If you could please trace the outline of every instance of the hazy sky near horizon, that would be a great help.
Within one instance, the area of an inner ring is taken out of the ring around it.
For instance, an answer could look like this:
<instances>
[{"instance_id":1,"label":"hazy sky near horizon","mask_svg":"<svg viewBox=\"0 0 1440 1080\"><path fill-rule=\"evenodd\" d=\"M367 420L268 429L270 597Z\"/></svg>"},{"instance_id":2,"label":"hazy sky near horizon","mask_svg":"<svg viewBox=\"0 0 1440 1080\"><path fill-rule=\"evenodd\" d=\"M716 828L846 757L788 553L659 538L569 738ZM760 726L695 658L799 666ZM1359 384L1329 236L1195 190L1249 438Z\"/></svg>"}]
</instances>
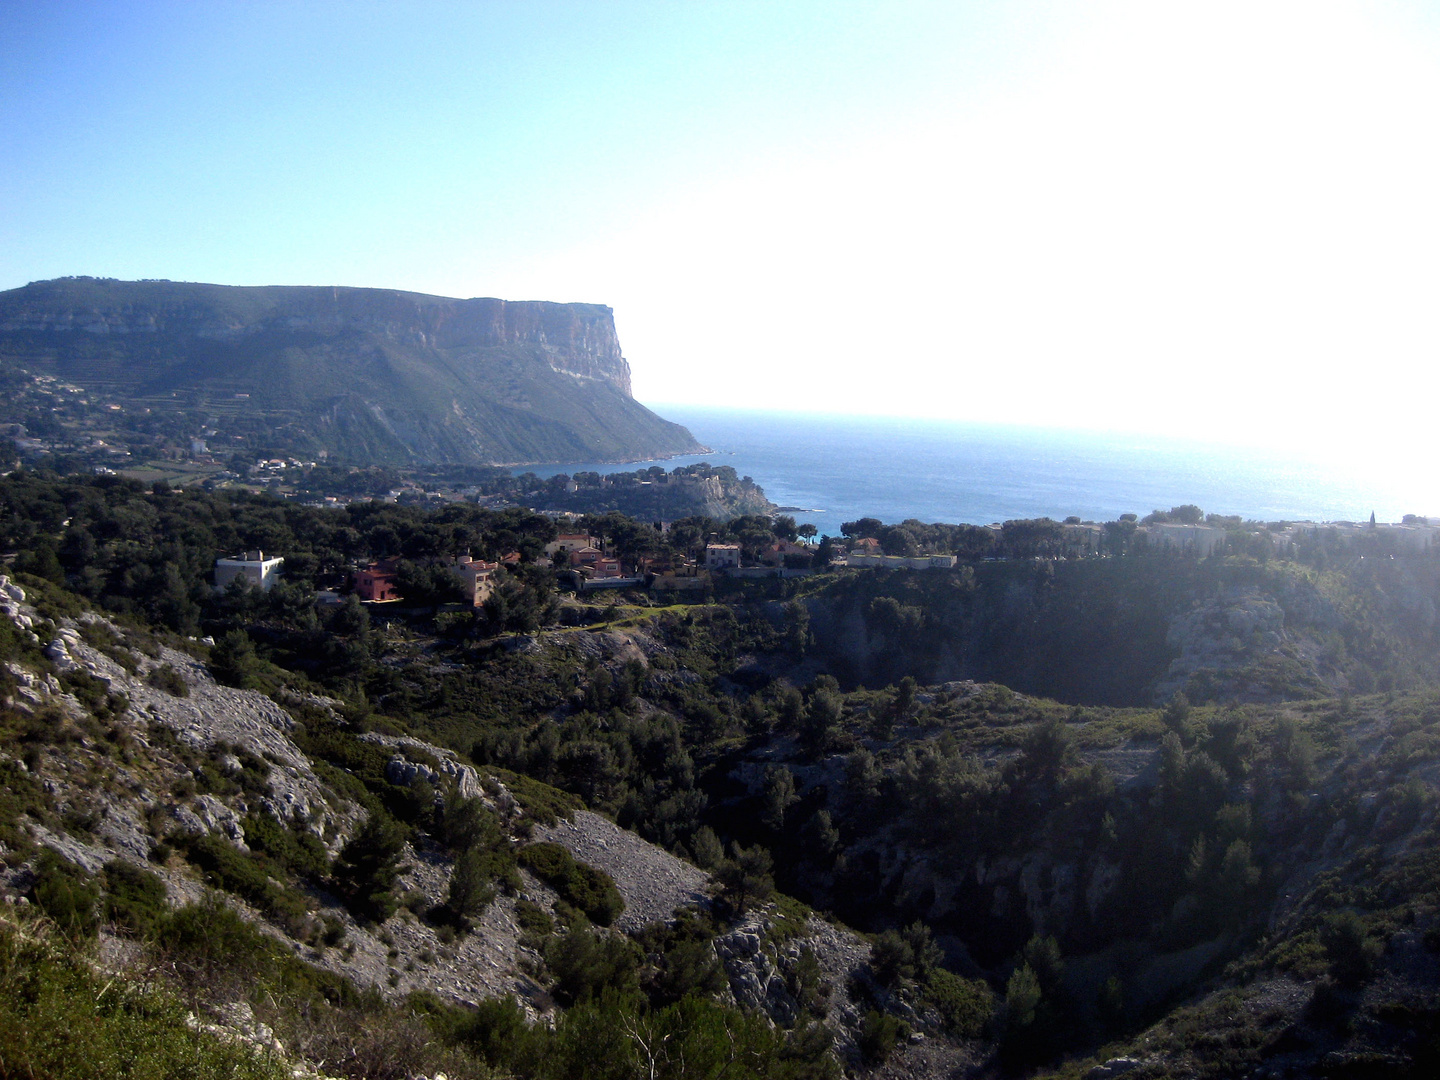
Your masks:
<instances>
[{"instance_id":1,"label":"hazy sky near horizon","mask_svg":"<svg viewBox=\"0 0 1440 1080\"><path fill-rule=\"evenodd\" d=\"M336 284L612 305L640 400L875 413L1366 444L1430 459L1440 367L1440 9L1429 3L1242 2L770 3L57 3L0 5L0 289L65 274L263 284Z\"/></svg>"}]
</instances>

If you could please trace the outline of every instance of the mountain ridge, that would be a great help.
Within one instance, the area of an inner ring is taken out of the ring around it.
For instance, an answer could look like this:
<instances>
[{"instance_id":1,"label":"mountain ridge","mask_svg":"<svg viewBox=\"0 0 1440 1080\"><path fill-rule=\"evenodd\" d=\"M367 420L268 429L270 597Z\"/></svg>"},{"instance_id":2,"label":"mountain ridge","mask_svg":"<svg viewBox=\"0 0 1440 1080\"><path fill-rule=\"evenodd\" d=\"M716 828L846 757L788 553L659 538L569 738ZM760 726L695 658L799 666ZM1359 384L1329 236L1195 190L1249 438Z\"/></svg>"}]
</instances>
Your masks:
<instances>
[{"instance_id":1,"label":"mountain ridge","mask_svg":"<svg viewBox=\"0 0 1440 1080\"><path fill-rule=\"evenodd\" d=\"M189 409L247 420L264 417L264 430L277 448L369 463L532 463L574 460L635 460L703 449L685 428L662 419L635 401L610 309L607 305L450 298L393 290L333 286L243 286L65 277L0 293L0 359L111 396L125 411Z\"/></svg>"}]
</instances>

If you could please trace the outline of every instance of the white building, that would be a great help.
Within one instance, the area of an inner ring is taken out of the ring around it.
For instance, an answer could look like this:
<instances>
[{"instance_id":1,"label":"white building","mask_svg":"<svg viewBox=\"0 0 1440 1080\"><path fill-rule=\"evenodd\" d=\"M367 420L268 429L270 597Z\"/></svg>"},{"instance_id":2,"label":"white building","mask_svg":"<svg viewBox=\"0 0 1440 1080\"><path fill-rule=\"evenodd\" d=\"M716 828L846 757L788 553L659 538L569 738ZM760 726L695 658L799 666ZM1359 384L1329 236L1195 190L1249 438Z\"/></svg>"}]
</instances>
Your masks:
<instances>
[{"instance_id":1,"label":"white building","mask_svg":"<svg viewBox=\"0 0 1440 1080\"><path fill-rule=\"evenodd\" d=\"M273 586L283 573L282 569L284 561L282 557L266 558L261 550L252 550L237 558L220 558L216 560L214 572L216 591L223 591L235 578L242 578L249 584L266 591Z\"/></svg>"},{"instance_id":2,"label":"white building","mask_svg":"<svg viewBox=\"0 0 1440 1080\"><path fill-rule=\"evenodd\" d=\"M740 561L741 547L737 544L706 544L706 568L711 570L735 567L739 567Z\"/></svg>"},{"instance_id":3,"label":"white building","mask_svg":"<svg viewBox=\"0 0 1440 1080\"><path fill-rule=\"evenodd\" d=\"M467 554L456 558L455 568L464 582L465 595L472 607L480 607L493 593L495 586L494 574L499 569L499 563L476 560Z\"/></svg>"}]
</instances>

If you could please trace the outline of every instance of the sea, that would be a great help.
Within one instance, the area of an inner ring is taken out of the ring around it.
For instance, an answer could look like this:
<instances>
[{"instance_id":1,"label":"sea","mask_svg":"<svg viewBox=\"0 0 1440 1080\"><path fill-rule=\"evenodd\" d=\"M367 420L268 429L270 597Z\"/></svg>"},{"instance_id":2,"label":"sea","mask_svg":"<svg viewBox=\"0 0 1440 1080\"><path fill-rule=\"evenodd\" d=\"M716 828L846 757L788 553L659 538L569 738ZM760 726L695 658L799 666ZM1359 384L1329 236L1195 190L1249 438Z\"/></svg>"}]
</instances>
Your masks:
<instances>
[{"instance_id":1,"label":"sea","mask_svg":"<svg viewBox=\"0 0 1440 1080\"><path fill-rule=\"evenodd\" d=\"M841 523L868 516L890 524L913 518L928 522L981 524L1036 517L1106 521L1189 503L1211 512L1262 521L1325 521L1400 520L1405 513L1440 517L1440 488L1430 467L1401 468L1379 456L1336 453L1332 445L1301 442L1284 448L1235 445L1193 438L916 419L757 411L667 405L654 407L661 416L687 426L710 453L623 464L577 462L515 469L547 476L557 473L630 471L655 465L667 468L706 461L750 477L798 523L814 523L821 534L839 535Z\"/></svg>"}]
</instances>

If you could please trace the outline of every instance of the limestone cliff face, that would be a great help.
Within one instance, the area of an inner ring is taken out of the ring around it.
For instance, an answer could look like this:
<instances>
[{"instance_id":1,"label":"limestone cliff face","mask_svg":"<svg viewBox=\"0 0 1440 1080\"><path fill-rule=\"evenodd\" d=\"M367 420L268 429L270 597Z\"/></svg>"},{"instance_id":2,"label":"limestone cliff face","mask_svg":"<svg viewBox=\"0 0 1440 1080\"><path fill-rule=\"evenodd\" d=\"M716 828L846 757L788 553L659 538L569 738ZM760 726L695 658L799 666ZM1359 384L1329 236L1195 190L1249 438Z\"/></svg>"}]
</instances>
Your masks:
<instances>
[{"instance_id":1,"label":"limestone cliff face","mask_svg":"<svg viewBox=\"0 0 1440 1080\"><path fill-rule=\"evenodd\" d=\"M517 302L483 298L461 301L453 323L436 328L440 336L452 333L457 337L472 333L483 335L485 344L538 344L544 348L554 369L577 377L606 381L631 397L630 366L622 354L614 326L612 308L593 304L565 304L529 301Z\"/></svg>"},{"instance_id":2,"label":"limestone cliff face","mask_svg":"<svg viewBox=\"0 0 1440 1080\"><path fill-rule=\"evenodd\" d=\"M456 299L382 289L329 287L238 287L166 282L129 282L89 279L64 279L34 283L0 296L0 333L81 333L95 335L155 334L226 341L264 333L289 332L329 337L357 331L399 342L443 349L481 348L512 345L539 345L555 370L583 379L603 381L631 397L630 368L621 351L610 307L597 304L512 301L490 298Z\"/></svg>"}]
</instances>

